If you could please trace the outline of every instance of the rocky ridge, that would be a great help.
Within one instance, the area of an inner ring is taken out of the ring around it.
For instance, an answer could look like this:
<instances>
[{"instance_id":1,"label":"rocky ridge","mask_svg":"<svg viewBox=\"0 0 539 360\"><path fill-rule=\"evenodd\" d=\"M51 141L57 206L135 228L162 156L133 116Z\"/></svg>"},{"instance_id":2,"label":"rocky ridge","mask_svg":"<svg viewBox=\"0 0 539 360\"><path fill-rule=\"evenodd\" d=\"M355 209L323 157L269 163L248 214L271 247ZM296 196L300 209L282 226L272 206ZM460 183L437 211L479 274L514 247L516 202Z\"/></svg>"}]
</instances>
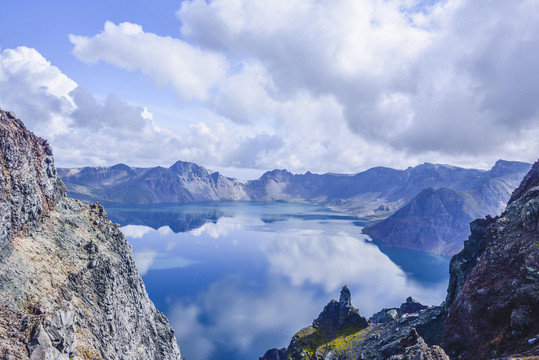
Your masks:
<instances>
[{"instance_id":1,"label":"rocky ridge","mask_svg":"<svg viewBox=\"0 0 539 360\"><path fill-rule=\"evenodd\" d=\"M181 355L172 330L165 316L156 310L148 296L136 267L130 246L116 225L109 221L103 207L97 204L89 206L67 197L62 181L57 176L50 147L45 140L36 137L11 113L0 111L0 208L2 218L0 228L0 357L15 359L180 359Z\"/></svg>"}]
</instances>

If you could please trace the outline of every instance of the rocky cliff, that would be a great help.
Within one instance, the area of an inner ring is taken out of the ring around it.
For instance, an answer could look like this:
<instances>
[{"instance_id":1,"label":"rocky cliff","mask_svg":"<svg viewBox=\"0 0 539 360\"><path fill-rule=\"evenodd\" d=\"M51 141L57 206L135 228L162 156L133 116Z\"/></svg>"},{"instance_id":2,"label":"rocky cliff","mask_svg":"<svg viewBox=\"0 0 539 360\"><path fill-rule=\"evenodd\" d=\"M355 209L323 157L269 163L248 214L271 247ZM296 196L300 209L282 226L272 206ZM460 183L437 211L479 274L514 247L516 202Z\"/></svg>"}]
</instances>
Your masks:
<instances>
[{"instance_id":1,"label":"rocky cliff","mask_svg":"<svg viewBox=\"0 0 539 360\"><path fill-rule=\"evenodd\" d=\"M56 174L51 149L45 140L36 137L11 113L0 111L0 294L0 357L7 359L68 359L72 358L91 359L181 359L173 331L164 315L157 311L148 297L134 262L130 246L116 225L109 221L103 208L96 204L90 206L66 197L64 185Z\"/></svg>"},{"instance_id":2,"label":"rocky cliff","mask_svg":"<svg viewBox=\"0 0 539 360\"><path fill-rule=\"evenodd\" d=\"M495 219L486 219L473 234L459 258L477 262L474 267L461 273L459 263L465 262L456 258L452 268L455 272L453 285L448 295L450 304L449 313L445 326L443 345L450 355L456 358L499 358L512 356L539 355L539 160L533 166L520 185L514 192L503 214Z\"/></svg>"}]
</instances>

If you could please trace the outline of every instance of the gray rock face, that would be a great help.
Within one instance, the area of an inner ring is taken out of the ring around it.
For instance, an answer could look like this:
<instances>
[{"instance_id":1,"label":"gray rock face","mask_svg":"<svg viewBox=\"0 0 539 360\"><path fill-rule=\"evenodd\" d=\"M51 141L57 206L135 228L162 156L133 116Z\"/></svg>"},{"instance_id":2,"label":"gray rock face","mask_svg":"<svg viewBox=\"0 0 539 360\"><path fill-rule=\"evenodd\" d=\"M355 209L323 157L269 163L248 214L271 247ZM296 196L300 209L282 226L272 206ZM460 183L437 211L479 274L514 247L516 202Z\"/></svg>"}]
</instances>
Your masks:
<instances>
[{"instance_id":1,"label":"gray rock face","mask_svg":"<svg viewBox=\"0 0 539 360\"><path fill-rule=\"evenodd\" d=\"M462 288L468 275L475 266L479 257L484 250L486 245L485 240L485 236L488 225L495 221L489 216L484 219L477 219L470 223L470 230L471 234L464 243L464 247L459 253L452 257L449 267L450 277L447 294L445 302L446 309L449 310L453 302Z\"/></svg>"},{"instance_id":2,"label":"gray rock face","mask_svg":"<svg viewBox=\"0 0 539 360\"><path fill-rule=\"evenodd\" d=\"M20 120L15 119L13 115L0 110L0 162L0 251L20 231L26 226L31 226L34 222L39 220L54 207L54 202L65 195L65 189L62 183L56 175L51 149L46 140L37 138L25 128Z\"/></svg>"},{"instance_id":3,"label":"gray rock face","mask_svg":"<svg viewBox=\"0 0 539 360\"><path fill-rule=\"evenodd\" d=\"M445 352L440 347L435 345L430 348L421 337L417 333L414 328L406 338L402 339L401 346L406 346L402 354L394 355L390 356L388 360L420 360L418 359L427 360L449 360L449 358Z\"/></svg>"},{"instance_id":4,"label":"gray rock face","mask_svg":"<svg viewBox=\"0 0 539 360\"><path fill-rule=\"evenodd\" d=\"M58 359L67 360L75 357L76 351L76 347L74 323L74 313L71 311L59 311L45 318L43 323L39 322L34 327L31 334L31 341L27 348L31 359Z\"/></svg>"},{"instance_id":5,"label":"gray rock face","mask_svg":"<svg viewBox=\"0 0 539 360\"><path fill-rule=\"evenodd\" d=\"M24 128L21 122L0 111L1 134L0 138L1 192L2 230L0 258L0 339L14 339L1 343L0 356L22 359L70 359L74 357L85 359L149 359L180 360L181 356L173 332L165 316L156 310L149 298L137 270L129 243L115 225L109 221L103 207L97 204L89 206L65 196L64 187L56 175L52 159L52 151L45 141L36 137Z\"/></svg>"}]
</instances>

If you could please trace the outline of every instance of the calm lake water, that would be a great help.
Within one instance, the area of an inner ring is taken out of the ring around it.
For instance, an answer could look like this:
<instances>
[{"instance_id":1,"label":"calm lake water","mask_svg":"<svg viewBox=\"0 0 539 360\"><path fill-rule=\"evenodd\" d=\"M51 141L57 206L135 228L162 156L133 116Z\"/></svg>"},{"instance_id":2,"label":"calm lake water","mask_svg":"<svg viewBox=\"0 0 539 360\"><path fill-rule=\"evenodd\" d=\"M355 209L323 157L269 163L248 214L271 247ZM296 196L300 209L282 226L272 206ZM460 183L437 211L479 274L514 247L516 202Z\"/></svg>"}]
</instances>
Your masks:
<instances>
[{"instance_id":1,"label":"calm lake water","mask_svg":"<svg viewBox=\"0 0 539 360\"><path fill-rule=\"evenodd\" d=\"M166 204L124 207L106 206L111 221L120 223L123 231L132 245L137 264L149 294L158 309L166 314L175 330L182 353L189 360L257 359L270 347L286 347L294 333L312 322L331 299L338 299L341 287L347 284L351 290L353 304L367 317L384 307L397 307L410 295L425 304L438 305L444 299L447 287L449 259L420 252L375 246L361 230L364 225L353 217L314 205L287 203L220 202L179 205Z\"/></svg>"}]
</instances>

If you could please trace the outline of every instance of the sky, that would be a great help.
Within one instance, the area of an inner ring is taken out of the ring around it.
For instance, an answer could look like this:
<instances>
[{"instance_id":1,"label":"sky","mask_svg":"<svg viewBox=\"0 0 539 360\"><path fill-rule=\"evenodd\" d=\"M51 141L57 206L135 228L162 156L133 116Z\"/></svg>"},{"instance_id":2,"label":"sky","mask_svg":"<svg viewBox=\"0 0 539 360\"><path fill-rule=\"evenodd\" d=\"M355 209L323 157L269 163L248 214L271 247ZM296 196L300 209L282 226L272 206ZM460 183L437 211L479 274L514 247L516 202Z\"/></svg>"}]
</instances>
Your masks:
<instances>
[{"instance_id":1,"label":"sky","mask_svg":"<svg viewBox=\"0 0 539 360\"><path fill-rule=\"evenodd\" d=\"M178 160L191 161L224 174L245 179L255 178L267 170L285 168L295 173L316 172L355 173L374 166L387 166L401 169L425 162L452 164L465 167L490 168L497 159L534 162L539 156L539 1L535 0L199 0L93 0L3 1L0 34L0 108L13 111L34 133L49 140L53 148L57 167L106 166L123 163L133 166L169 166Z\"/></svg>"}]
</instances>

